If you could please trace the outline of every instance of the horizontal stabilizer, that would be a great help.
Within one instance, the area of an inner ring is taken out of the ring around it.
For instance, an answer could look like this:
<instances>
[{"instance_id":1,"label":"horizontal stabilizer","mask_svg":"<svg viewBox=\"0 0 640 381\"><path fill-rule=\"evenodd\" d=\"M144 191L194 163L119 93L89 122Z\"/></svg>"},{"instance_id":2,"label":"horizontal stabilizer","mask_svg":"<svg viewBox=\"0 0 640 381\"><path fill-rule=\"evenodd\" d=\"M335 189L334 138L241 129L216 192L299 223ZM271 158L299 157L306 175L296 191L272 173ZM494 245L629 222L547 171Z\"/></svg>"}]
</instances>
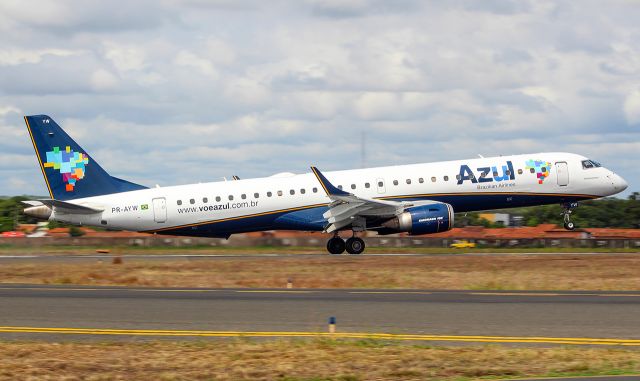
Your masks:
<instances>
[{"instance_id":1,"label":"horizontal stabilizer","mask_svg":"<svg viewBox=\"0 0 640 381\"><path fill-rule=\"evenodd\" d=\"M100 213L105 209L101 208L91 207L58 200L48 199L37 200L37 201L53 209L55 208L55 211L60 213L77 214L89 214Z\"/></svg>"}]
</instances>

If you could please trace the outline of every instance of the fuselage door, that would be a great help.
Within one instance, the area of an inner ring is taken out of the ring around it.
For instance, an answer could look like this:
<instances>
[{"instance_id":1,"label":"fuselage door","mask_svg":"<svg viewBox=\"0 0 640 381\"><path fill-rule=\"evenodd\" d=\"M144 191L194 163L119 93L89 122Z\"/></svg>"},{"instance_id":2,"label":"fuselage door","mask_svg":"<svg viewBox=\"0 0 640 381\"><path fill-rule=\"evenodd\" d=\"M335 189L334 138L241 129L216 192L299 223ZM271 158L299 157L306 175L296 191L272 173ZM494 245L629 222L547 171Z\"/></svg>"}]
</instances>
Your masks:
<instances>
[{"instance_id":1,"label":"fuselage door","mask_svg":"<svg viewBox=\"0 0 640 381\"><path fill-rule=\"evenodd\" d=\"M153 202L154 220L158 223L162 223L166 222L167 217L166 200L164 197L162 198L155 198L152 200Z\"/></svg>"},{"instance_id":2,"label":"fuselage door","mask_svg":"<svg viewBox=\"0 0 640 381\"><path fill-rule=\"evenodd\" d=\"M376 181L377 190L378 194L383 194L386 192L385 183L383 179L381 178L377 178Z\"/></svg>"},{"instance_id":3,"label":"fuselage door","mask_svg":"<svg viewBox=\"0 0 640 381\"><path fill-rule=\"evenodd\" d=\"M568 166L566 162L557 162L556 165L557 178L557 182L559 186L567 186L569 183L569 177Z\"/></svg>"}]
</instances>

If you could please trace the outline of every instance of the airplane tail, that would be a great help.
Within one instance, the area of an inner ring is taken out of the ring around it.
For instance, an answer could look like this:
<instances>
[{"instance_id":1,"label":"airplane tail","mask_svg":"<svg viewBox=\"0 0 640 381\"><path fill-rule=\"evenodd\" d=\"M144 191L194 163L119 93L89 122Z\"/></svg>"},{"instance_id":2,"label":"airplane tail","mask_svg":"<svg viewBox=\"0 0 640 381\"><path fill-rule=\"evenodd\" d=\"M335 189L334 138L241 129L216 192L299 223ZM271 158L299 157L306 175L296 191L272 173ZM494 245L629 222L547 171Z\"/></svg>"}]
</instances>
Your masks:
<instances>
[{"instance_id":1,"label":"airplane tail","mask_svg":"<svg viewBox=\"0 0 640 381\"><path fill-rule=\"evenodd\" d=\"M146 189L146 187L120 179L111 176L80 147L53 119L46 115L33 115L24 117L37 157L40 166L51 198L57 200L67 200L122 192L142 189Z\"/></svg>"}]
</instances>

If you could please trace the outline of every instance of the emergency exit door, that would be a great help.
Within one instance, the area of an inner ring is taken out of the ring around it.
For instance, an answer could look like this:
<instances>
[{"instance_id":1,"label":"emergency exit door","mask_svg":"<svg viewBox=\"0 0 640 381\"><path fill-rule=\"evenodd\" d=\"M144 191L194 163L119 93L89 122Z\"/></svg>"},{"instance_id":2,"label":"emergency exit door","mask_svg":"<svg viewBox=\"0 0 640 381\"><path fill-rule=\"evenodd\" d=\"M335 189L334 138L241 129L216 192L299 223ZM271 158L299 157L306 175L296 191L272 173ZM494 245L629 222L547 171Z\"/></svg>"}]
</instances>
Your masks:
<instances>
[{"instance_id":1,"label":"emergency exit door","mask_svg":"<svg viewBox=\"0 0 640 381\"><path fill-rule=\"evenodd\" d=\"M164 198L156 198L152 200L153 202L154 220L158 223L162 223L166 222L167 216L166 203L166 199Z\"/></svg>"},{"instance_id":2,"label":"emergency exit door","mask_svg":"<svg viewBox=\"0 0 640 381\"><path fill-rule=\"evenodd\" d=\"M557 182L559 186L567 186L569 183L569 179L568 166L566 162L557 162L556 164Z\"/></svg>"}]
</instances>

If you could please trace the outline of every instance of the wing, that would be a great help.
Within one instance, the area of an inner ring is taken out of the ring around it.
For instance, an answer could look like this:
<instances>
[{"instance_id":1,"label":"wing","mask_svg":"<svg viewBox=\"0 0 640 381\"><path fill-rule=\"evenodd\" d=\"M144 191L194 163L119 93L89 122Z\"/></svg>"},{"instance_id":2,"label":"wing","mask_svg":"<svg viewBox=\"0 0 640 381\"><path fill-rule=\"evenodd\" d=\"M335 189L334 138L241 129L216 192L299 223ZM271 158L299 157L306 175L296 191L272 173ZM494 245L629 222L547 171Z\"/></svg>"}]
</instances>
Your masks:
<instances>
[{"instance_id":1,"label":"wing","mask_svg":"<svg viewBox=\"0 0 640 381\"><path fill-rule=\"evenodd\" d=\"M359 197L335 187L326 178L315 166L310 168L320 183L327 195L332 201L329 205L329 210L322 215L327 219L329 223L325 229L325 233L330 233L351 225L355 227L362 227L367 220L393 217L401 213L407 208L415 205L414 203L377 200Z\"/></svg>"}]
</instances>

